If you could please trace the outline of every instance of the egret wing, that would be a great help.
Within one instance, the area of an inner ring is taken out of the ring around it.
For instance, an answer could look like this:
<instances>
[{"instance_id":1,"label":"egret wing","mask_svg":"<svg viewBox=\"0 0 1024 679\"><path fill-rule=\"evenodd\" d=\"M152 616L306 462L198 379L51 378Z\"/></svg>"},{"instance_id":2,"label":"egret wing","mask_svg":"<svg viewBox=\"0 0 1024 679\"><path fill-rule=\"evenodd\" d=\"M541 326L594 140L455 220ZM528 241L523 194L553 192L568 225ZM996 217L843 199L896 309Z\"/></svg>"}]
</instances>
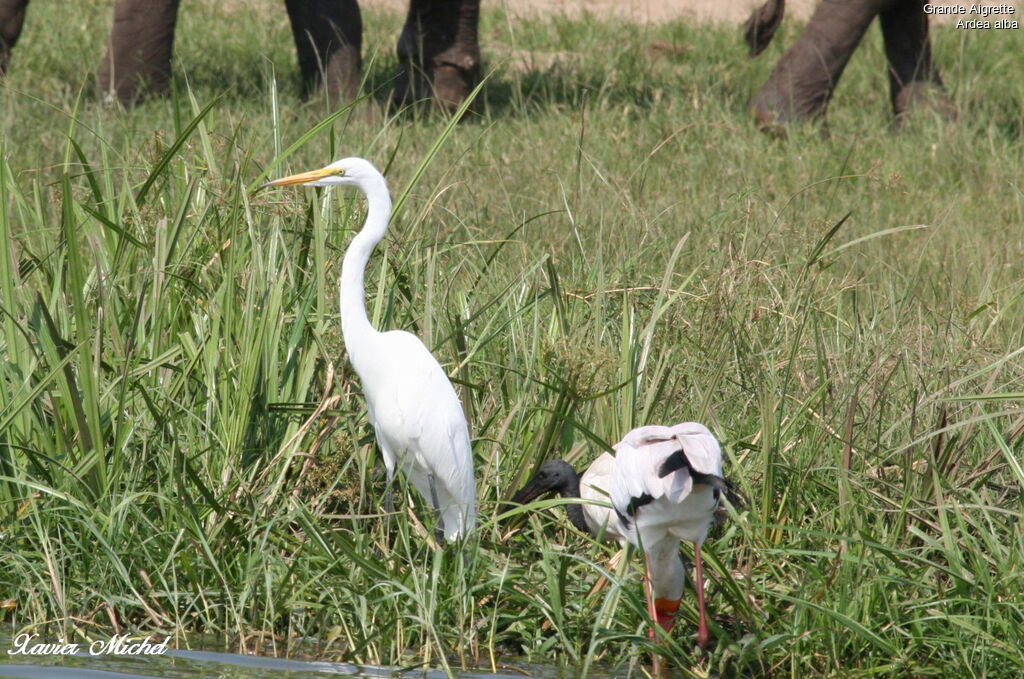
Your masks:
<instances>
[{"instance_id":1,"label":"egret wing","mask_svg":"<svg viewBox=\"0 0 1024 679\"><path fill-rule=\"evenodd\" d=\"M424 499L431 503L430 478L432 474L442 515L449 506L457 505L461 526L472 527L476 499L471 448L468 425L457 394L442 367L417 337L402 331L391 331L378 337L381 360L371 367L375 379L361 377L374 418L378 439L385 454L397 458L398 465L410 478ZM447 533L452 522L446 519L445 525Z\"/></svg>"}]
</instances>

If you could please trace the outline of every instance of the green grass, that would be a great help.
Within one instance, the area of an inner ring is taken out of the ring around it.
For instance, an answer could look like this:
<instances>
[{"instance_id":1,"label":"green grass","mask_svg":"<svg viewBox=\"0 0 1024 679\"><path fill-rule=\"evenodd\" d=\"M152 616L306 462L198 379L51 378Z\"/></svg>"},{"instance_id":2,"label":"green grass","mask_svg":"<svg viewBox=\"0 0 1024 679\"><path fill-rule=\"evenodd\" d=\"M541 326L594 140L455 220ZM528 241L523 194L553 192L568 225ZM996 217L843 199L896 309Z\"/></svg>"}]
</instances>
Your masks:
<instances>
[{"instance_id":1,"label":"green grass","mask_svg":"<svg viewBox=\"0 0 1024 679\"><path fill-rule=\"evenodd\" d=\"M323 655L361 662L457 667L527 655L534 661L640 670L649 649L637 558L609 570L611 550L570 530L560 508L532 513L520 535L506 540L492 519L532 464L557 455L582 466L634 425L700 419L724 441L728 473L749 500L706 545L715 648L702 664L691 653L695 609L688 592L679 626L659 651L686 672L742 676L1018 677L1024 670L1024 535L1021 518L1024 363L1024 153L1020 138L1024 75L1013 32L936 32L936 55L963 118L958 126L923 117L899 134L890 133L884 62L876 28L852 62L830 111L830 137L811 127L776 141L758 133L744 104L797 28L789 26L763 61L747 62L734 31L686 25L618 26L592 18L514 24L490 8L481 29L492 73L475 118L445 136L446 120L390 118L383 111L399 18L366 12L369 100L307 134L331 113L321 102L301 102L285 12L268 6L259 25L232 5L184 3L174 96L124 113L96 102L90 84L110 17L104 4L35 1L0 97L0 343L0 597L5 628L73 639L122 629L221 637L226 645L284 653L300 638L321 638ZM250 190L264 176L316 167L343 155L363 155L386 167L393 193L409 195L367 272L368 307L376 325L420 334L456 380L471 422L483 525L463 551L429 549L430 516L407 494L393 517L382 516L383 475L357 382L347 364L338 326L335 272L363 208L355 194ZM534 69L516 67L529 49ZM611 584L590 594L602 574Z\"/></svg>"}]
</instances>

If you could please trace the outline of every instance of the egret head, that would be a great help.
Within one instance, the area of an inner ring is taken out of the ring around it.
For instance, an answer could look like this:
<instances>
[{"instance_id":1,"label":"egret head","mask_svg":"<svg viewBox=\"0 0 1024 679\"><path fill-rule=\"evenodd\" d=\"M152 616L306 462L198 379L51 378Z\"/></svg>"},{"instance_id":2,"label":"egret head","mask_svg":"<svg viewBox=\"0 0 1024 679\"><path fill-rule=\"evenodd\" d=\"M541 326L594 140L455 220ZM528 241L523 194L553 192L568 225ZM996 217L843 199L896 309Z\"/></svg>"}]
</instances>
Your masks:
<instances>
[{"instance_id":1,"label":"egret head","mask_svg":"<svg viewBox=\"0 0 1024 679\"><path fill-rule=\"evenodd\" d=\"M368 184L377 181L383 181L383 176L370 162L361 158L351 157L336 161L320 169L288 176L265 183L263 186L285 186L300 185L318 187L341 186L356 186L365 189Z\"/></svg>"},{"instance_id":2,"label":"egret head","mask_svg":"<svg viewBox=\"0 0 1024 679\"><path fill-rule=\"evenodd\" d=\"M536 475L511 498L511 502L521 504L527 503L547 493L554 492L578 496L579 480L578 474L569 464L562 460L550 460L541 465Z\"/></svg>"}]
</instances>

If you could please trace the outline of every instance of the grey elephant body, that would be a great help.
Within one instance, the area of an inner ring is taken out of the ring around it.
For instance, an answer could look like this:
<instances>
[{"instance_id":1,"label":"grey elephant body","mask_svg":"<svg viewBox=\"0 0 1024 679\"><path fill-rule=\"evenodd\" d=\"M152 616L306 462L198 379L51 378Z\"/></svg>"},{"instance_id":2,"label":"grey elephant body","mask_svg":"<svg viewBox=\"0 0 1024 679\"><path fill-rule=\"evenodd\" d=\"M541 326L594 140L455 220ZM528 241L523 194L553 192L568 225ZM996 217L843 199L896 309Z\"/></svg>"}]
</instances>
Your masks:
<instances>
[{"instance_id":1,"label":"grey elephant body","mask_svg":"<svg viewBox=\"0 0 1024 679\"><path fill-rule=\"evenodd\" d=\"M449 108L459 104L479 80L479 52L477 28L480 0L411 0L407 19L398 45L399 69L395 90L395 102L402 104L433 97ZM122 103L131 104L147 94L161 94L169 91L173 42L180 0L117 0L108 48L97 73L100 90L115 95ZM358 0L285 0L297 51L304 89L307 93L321 84L331 98L354 98L360 84L362 24ZM8 67L13 48L21 32L29 0L0 0L0 74Z\"/></svg>"},{"instance_id":2,"label":"grey elephant body","mask_svg":"<svg viewBox=\"0 0 1024 679\"><path fill-rule=\"evenodd\" d=\"M939 72L932 59L924 0L822 0L816 8L804 31L780 59L768 79L753 97L751 109L761 125L773 130L793 121L811 119L823 115L834 90L849 60L875 17L880 20L889 72L891 105L899 119L919 103L927 101L948 115L955 115L945 95ZM785 0L769 0L748 19L746 38L754 56L764 48L781 21Z\"/></svg>"}]
</instances>

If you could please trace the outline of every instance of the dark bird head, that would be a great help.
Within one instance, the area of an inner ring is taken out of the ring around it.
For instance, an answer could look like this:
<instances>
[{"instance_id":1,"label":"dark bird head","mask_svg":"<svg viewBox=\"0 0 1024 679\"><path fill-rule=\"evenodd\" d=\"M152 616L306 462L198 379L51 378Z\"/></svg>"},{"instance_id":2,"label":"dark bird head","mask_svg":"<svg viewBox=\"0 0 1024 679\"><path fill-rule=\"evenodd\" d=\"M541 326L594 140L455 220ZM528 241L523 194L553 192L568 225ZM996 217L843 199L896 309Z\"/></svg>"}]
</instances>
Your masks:
<instances>
[{"instance_id":1,"label":"dark bird head","mask_svg":"<svg viewBox=\"0 0 1024 679\"><path fill-rule=\"evenodd\" d=\"M510 502L518 504L525 504L548 493L557 493L565 497L579 497L579 476L572 466L562 460L551 460L542 464L535 475L511 498Z\"/></svg>"},{"instance_id":2,"label":"dark bird head","mask_svg":"<svg viewBox=\"0 0 1024 679\"><path fill-rule=\"evenodd\" d=\"M580 476L571 465L562 460L551 460L542 464L535 475L510 499L509 504L505 505L504 511L512 509L514 505L524 505L548 493L556 493L566 498L580 498ZM580 530L584 532L589 532L580 504L570 504L566 508L570 521Z\"/></svg>"}]
</instances>

